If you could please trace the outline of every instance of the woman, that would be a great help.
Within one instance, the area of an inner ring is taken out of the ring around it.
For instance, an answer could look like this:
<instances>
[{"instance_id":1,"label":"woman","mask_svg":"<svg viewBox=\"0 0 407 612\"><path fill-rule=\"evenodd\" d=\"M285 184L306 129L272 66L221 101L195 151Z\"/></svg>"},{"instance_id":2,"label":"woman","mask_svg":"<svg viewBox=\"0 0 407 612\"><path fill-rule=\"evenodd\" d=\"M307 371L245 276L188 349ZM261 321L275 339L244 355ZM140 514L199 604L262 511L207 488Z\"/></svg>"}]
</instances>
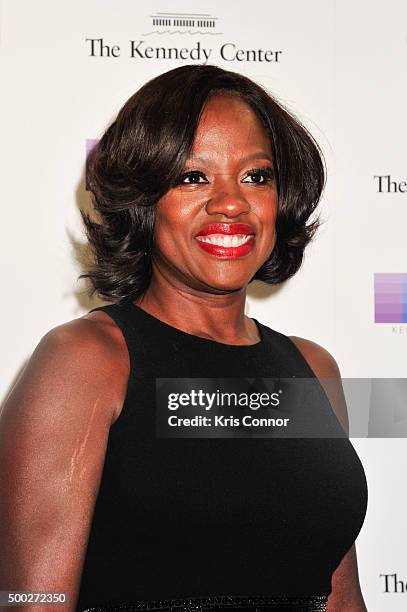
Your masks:
<instances>
[{"instance_id":1,"label":"woman","mask_svg":"<svg viewBox=\"0 0 407 612\"><path fill-rule=\"evenodd\" d=\"M258 85L243 76L212 66L183 66L153 79L131 97L99 142L92 161L90 183L99 222L82 213L96 265L84 275L92 280L93 290L113 303L49 331L39 344L5 408L1 425L2 521L7 562L2 565L2 589L65 591L71 600L66 609L106 608L164 610L318 610L359 612L366 610L360 590L354 541L365 517L367 493L363 468L348 438L346 409L337 364L327 351L311 341L282 334L244 315L246 288L253 279L276 284L294 275L319 222L308 222L318 203L325 181L320 149L302 125ZM262 380L275 378L330 379L321 413L311 404L299 417L324 419L327 435L302 437L175 436L158 428L161 408L156 401L164 383L191 384L191 380Z\"/></svg>"}]
</instances>

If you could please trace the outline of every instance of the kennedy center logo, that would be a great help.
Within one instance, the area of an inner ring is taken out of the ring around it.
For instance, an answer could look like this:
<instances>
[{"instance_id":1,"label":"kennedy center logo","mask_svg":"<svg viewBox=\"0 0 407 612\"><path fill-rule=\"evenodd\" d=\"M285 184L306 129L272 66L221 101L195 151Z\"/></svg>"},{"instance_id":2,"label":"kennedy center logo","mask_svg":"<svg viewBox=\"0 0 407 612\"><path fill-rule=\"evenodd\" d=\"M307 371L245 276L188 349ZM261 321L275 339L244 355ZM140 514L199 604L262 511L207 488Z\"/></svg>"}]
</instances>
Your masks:
<instances>
[{"instance_id":1,"label":"kennedy center logo","mask_svg":"<svg viewBox=\"0 0 407 612\"><path fill-rule=\"evenodd\" d=\"M150 16L151 21L154 31L142 34L145 36L156 34L168 33L189 34L219 35L222 33L216 31L218 18L206 13L188 13L158 12Z\"/></svg>"},{"instance_id":2,"label":"kennedy center logo","mask_svg":"<svg viewBox=\"0 0 407 612\"><path fill-rule=\"evenodd\" d=\"M149 15L142 32L126 41L112 40L109 36L85 37L89 58L103 58L114 61L124 56L136 61L155 60L166 60L186 62L213 63L252 62L268 64L280 64L283 50L267 47L270 43L270 37L264 39L267 49L256 41L247 48L241 47L239 43L232 39L225 40L223 32L219 30L220 18L208 13L190 13L157 12Z\"/></svg>"}]
</instances>

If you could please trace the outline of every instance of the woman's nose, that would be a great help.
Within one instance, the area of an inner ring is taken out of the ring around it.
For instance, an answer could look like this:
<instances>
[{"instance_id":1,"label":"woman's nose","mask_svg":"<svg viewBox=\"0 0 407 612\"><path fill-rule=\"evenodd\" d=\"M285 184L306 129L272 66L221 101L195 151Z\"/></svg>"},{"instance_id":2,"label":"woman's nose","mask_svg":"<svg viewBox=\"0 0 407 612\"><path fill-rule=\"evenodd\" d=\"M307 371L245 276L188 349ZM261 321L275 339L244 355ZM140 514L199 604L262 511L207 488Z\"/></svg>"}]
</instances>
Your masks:
<instances>
[{"instance_id":1,"label":"woman's nose","mask_svg":"<svg viewBox=\"0 0 407 612\"><path fill-rule=\"evenodd\" d=\"M208 214L222 214L228 217L236 217L242 214L249 213L251 209L250 204L241 192L237 186L227 188L222 188L208 200L205 207Z\"/></svg>"}]
</instances>

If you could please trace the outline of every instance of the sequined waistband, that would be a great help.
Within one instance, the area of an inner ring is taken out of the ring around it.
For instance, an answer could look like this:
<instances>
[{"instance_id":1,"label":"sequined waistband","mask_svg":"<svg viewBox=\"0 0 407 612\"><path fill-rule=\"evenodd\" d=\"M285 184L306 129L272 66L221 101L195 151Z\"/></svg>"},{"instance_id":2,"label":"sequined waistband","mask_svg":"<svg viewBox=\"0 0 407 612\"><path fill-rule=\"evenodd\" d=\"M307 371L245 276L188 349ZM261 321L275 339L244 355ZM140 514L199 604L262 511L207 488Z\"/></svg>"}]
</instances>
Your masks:
<instances>
[{"instance_id":1,"label":"sequined waistband","mask_svg":"<svg viewBox=\"0 0 407 612\"><path fill-rule=\"evenodd\" d=\"M327 602L327 596L296 596L292 597L282 596L211 596L182 599L178 599L137 602L129 604L107 605L89 608L82 612L134 612L138 611L187 612L233 611L248 612L266 612L270 610L276 612L280 610L299 612L326 612Z\"/></svg>"}]
</instances>

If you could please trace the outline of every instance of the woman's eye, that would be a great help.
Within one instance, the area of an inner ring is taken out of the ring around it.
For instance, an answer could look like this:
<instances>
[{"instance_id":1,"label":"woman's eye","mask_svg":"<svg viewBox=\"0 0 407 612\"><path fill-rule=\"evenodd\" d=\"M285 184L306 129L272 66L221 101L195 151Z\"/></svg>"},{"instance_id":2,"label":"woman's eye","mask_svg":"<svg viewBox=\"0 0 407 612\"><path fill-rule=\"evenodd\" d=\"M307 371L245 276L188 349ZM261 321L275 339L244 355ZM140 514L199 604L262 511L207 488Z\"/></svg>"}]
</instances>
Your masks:
<instances>
[{"instance_id":1,"label":"woman's eye","mask_svg":"<svg viewBox=\"0 0 407 612\"><path fill-rule=\"evenodd\" d=\"M181 178L180 183L185 184L192 184L207 183L208 181L203 173L199 171L191 171L183 174Z\"/></svg>"},{"instance_id":2,"label":"woman's eye","mask_svg":"<svg viewBox=\"0 0 407 612\"><path fill-rule=\"evenodd\" d=\"M271 168L260 168L256 169L253 169L247 172L245 179L241 182L247 182L257 184L263 184L271 182L274 178L274 170ZM251 180L245 180L249 178Z\"/></svg>"}]
</instances>

